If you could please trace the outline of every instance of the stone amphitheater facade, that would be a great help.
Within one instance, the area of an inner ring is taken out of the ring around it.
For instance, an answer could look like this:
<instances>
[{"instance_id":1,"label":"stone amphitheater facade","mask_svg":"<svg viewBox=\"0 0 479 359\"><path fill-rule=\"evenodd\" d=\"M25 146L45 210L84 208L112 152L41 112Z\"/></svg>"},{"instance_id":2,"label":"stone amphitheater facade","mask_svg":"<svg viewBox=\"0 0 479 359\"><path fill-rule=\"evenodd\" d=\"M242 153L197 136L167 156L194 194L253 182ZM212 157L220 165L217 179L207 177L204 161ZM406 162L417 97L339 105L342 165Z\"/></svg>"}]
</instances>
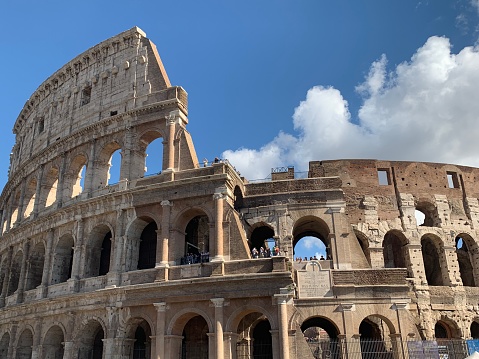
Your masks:
<instances>
[{"instance_id":1,"label":"stone amphitheater facade","mask_svg":"<svg viewBox=\"0 0 479 359\"><path fill-rule=\"evenodd\" d=\"M393 349L408 338L423 340L439 338L479 338L479 179L479 169L447 164L362 160L310 161L308 175L300 178L293 168L273 169L270 182L247 182L226 159L199 164L188 126L188 97L185 89L171 85L154 44L136 26L95 46L70 61L41 84L26 103L13 127L16 141L12 151L8 181L0 197L1 230L0 245L0 358L29 358L169 358L313 358L305 331L319 327L321 334L345 344L339 356L345 358L365 338L387 339ZM327 248L326 260L296 260L294 246L305 237L319 238ZM160 138L163 146L161 173L145 177L145 159L149 144ZM109 184L111 155L121 149L120 182ZM272 255L252 258L253 247L271 249ZM424 224L417 224L416 212L424 213Z\"/></svg>"}]
</instances>

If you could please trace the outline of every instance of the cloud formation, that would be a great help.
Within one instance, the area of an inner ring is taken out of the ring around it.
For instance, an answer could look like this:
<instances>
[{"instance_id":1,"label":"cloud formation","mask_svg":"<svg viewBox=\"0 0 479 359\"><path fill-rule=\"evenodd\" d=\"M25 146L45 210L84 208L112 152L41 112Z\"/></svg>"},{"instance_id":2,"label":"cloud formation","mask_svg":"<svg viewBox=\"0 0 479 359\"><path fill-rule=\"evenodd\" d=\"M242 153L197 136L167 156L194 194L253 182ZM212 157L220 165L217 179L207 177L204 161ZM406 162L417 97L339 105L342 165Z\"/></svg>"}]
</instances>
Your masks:
<instances>
[{"instance_id":1,"label":"cloud formation","mask_svg":"<svg viewBox=\"0 0 479 359\"><path fill-rule=\"evenodd\" d=\"M229 159L243 175L250 179L258 179L266 177L269 168L293 164L297 171L308 170L308 161L315 160L350 158L363 158L416 161L445 162L479 167L479 49L475 47L466 47L456 54L452 54L450 41L444 37L431 37L408 61L400 64L390 71L387 67L387 56L383 55L373 63L363 83L357 86L356 90L362 97L362 103L356 117L352 117L347 104L340 91L332 87L315 86L307 92L306 99L297 106L293 116L294 134L281 132L268 143L259 149L226 150L222 156Z\"/></svg>"}]
</instances>

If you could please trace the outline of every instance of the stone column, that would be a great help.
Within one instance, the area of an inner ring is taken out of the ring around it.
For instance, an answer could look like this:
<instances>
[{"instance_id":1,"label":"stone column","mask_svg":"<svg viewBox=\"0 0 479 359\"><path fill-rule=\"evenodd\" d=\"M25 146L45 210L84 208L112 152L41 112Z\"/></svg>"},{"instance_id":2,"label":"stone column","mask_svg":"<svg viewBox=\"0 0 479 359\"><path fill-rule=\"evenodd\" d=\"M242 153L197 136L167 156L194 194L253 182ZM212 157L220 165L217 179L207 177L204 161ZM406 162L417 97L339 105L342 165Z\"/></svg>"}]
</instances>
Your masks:
<instances>
[{"instance_id":1,"label":"stone column","mask_svg":"<svg viewBox=\"0 0 479 359\"><path fill-rule=\"evenodd\" d=\"M167 161L168 159L168 165L167 170L172 171L174 170L175 160L174 144L175 136L175 131L176 115L174 111L173 110L170 114L165 117L166 118L166 122L168 129L168 156Z\"/></svg>"},{"instance_id":2,"label":"stone column","mask_svg":"<svg viewBox=\"0 0 479 359\"><path fill-rule=\"evenodd\" d=\"M212 298L211 301L215 308L215 345L216 359L224 359L224 349L223 326L223 314L224 298Z\"/></svg>"},{"instance_id":3,"label":"stone column","mask_svg":"<svg viewBox=\"0 0 479 359\"><path fill-rule=\"evenodd\" d=\"M20 273L18 286L17 293L17 303L19 303L23 302L23 298L25 286L27 270L27 264L29 261L29 253L30 243L28 238L24 243L23 246L23 255Z\"/></svg>"},{"instance_id":4,"label":"stone column","mask_svg":"<svg viewBox=\"0 0 479 359\"><path fill-rule=\"evenodd\" d=\"M279 328L279 338L281 353L281 359L289 359L289 346L288 323L288 319L287 308L289 296L288 294L274 294L277 301L278 306Z\"/></svg>"},{"instance_id":5,"label":"stone column","mask_svg":"<svg viewBox=\"0 0 479 359\"><path fill-rule=\"evenodd\" d=\"M119 209L121 210L117 210L117 217L115 229L115 236L112 240L112 253L110 265L111 270L107 273L107 287L115 287L120 285L121 277L121 264L125 261L122 261L123 254L124 250L124 242L126 238L123 234L123 226L125 214L125 210Z\"/></svg>"},{"instance_id":6,"label":"stone column","mask_svg":"<svg viewBox=\"0 0 479 359\"><path fill-rule=\"evenodd\" d=\"M44 167L43 163L40 167L40 171L39 175L37 179L36 190L35 195L34 206L32 214L32 218L37 218L40 209L41 203L40 204L41 196L41 186L43 179Z\"/></svg>"},{"instance_id":7,"label":"stone column","mask_svg":"<svg viewBox=\"0 0 479 359\"><path fill-rule=\"evenodd\" d=\"M73 341L64 341L64 352L63 359L67 359L74 358L74 345Z\"/></svg>"},{"instance_id":8,"label":"stone column","mask_svg":"<svg viewBox=\"0 0 479 359\"><path fill-rule=\"evenodd\" d=\"M224 247L223 238L223 201L225 196L221 192L216 192L213 197L215 201L215 209L216 207L215 216L215 251L213 261L224 262L223 251L223 245Z\"/></svg>"},{"instance_id":9,"label":"stone column","mask_svg":"<svg viewBox=\"0 0 479 359\"><path fill-rule=\"evenodd\" d=\"M5 298L7 293L9 280L11 271L11 264L13 253L13 247L9 247L6 262L6 268L3 280L0 297L0 307L4 307L5 305Z\"/></svg>"},{"instance_id":10,"label":"stone column","mask_svg":"<svg viewBox=\"0 0 479 359\"><path fill-rule=\"evenodd\" d=\"M339 308L338 308L341 312L342 313L343 325L343 333L347 336L345 337L350 337L354 332L354 322L353 313L355 310L355 305L352 303L341 303Z\"/></svg>"},{"instance_id":11,"label":"stone column","mask_svg":"<svg viewBox=\"0 0 479 359\"><path fill-rule=\"evenodd\" d=\"M41 345L41 330L42 324L41 326L42 319L38 320L37 318L37 322L35 324L35 329L33 334L33 338L32 353L31 359L35 359L42 358L43 348Z\"/></svg>"},{"instance_id":12,"label":"stone column","mask_svg":"<svg viewBox=\"0 0 479 359\"><path fill-rule=\"evenodd\" d=\"M23 218L24 199L25 193L26 182L23 182L21 189L21 192L19 202L17 206L17 212L18 210L17 218L17 222L19 222L24 219Z\"/></svg>"},{"instance_id":13,"label":"stone column","mask_svg":"<svg viewBox=\"0 0 479 359\"><path fill-rule=\"evenodd\" d=\"M54 236L54 229L49 229L47 232L47 244L45 253L44 262L41 285L42 289L42 298L45 298L47 295L47 288L50 282L51 270L51 263L53 255L52 251Z\"/></svg>"},{"instance_id":14,"label":"stone column","mask_svg":"<svg viewBox=\"0 0 479 359\"><path fill-rule=\"evenodd\" d=\"M57 192L56 198L57 198L56 208L61 208L64 198L65 195L64 190L65 174L66 170L65 171L66 163L66 154L62 152L61 157L61 161L59 173L58 177Z\"/></svg>"},{"instance_id":15,"label":"stone column","mask_svg":"<svg viewBox=\"0 0 479 359\"><path fill-rule=\"evenodd\" d=\"M154 359L166 359L165 352L165 330L166 318L165 320L167 306L165 302L161 302L159 303L154 303L157 312L156 325L155 351L155 353L153 356Z\"/></svg>"},{"instance_id":16,"label":"stone column","mask_svg":"<svg viewBox=\"0 0 479 359\"><path fill-rule=\"evenodd\" d=\"M183 336L174 335L165 335L165 358L180 358L181 356L181 348Z\"/></svg>"},{"instance_id":17,"label":"stone column","mask_svg":"<svg viewBox=\"0 0 479 359\"><path fill-rule=\"evenodd\" d=\"M273 359L280 358L280 349L279 332L278 330L270 330L272 341L272 351Z\"/></svg>"},{"instance_id":18,"label":"stone column","mask_svg":"<svg viewBox=\"0 0 479 359\"><path fill-rule=\"evenodd\" d=\"M238 340L239 335L237 333L229 332L224 332L225 340L225 359L237 359L236 344Z\"/></svg>"},{"instance_id":19,"label":"stone column","mask_svg":"<svg viewBox=\"0 0 479 359\"><path fill-rule=\"evenodd\" d=\"M170 221L172 202L168 201L168 200L164 200L160 202L162 207L161 230L161 235L157 240L156 267L168 267L169 261L169 248L168 246L169 236Z\"/></svg>"},{"instance_id":20,"label":"stone column","mask_svg":"<svg viewBox=\"0 0 479 359\"><path fill-rule=\"evenodd\" d=\"M95 151L96 144L96 140L92 140L91 143L90 148L90 152L87 165L87 169L85 178L84 183L84 192L87 193L87 197L91 197L93 189L93 179L94 173L96 169L94 165Z\"/></svg>"},{"instance_id":21,"label":"stone column","mask_svg":"<svg viewBox=\"0 0 479 359\"><path fill-rule=\"evenodd\" d=\"M14 358L15 350L15 343L17 342L16 333L17 335L18 324L17 322L13 322L11 326L10 336L10 340L9 342L7 358Z\"/></svg>"},{"instance_id":22,"label":"stone column","mask_svg":"<svg viewBox=\"0 0 479 359\"><path fill-rule=\"evenodd\" d=\"M83 242L83 233L84 223L82 219L79 219L76 221L77 225L77 230L73 258L71 278L69 281L73 281L74 291L76 291L80 288L78 288L81 272L82 273L81 269Z\"/></svg>"}]
</instances>

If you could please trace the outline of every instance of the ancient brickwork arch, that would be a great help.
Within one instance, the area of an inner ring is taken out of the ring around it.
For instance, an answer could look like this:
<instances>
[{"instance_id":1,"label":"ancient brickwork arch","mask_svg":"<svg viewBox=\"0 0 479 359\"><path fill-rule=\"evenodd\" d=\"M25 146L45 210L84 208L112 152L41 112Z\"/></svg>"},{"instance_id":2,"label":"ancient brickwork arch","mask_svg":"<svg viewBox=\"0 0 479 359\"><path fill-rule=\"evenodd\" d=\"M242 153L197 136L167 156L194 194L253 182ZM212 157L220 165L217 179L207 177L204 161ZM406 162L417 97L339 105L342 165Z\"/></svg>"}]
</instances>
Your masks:
<instances>
[{"instance_id":1,"label":"ancient brickwork arch","mask_svg":"<svg viewBox=\"0 0 479 359\"><path fill-rule=\"evenodd\" d=\"M51 276L51 284L56 284L60 283L65 282L71 277L75 244L74 236L70 233L66 232L59 237L57 242L55 243L52 261Z\"/></svg>"},{"instance_id":2,"label":"ancient brickwork arch","mask_svg":"<svg viewBox=\"0 0 479 359\"><path fill-rule=\"evenodd\" d=\"M34 289L42 284L42 277L45 259L45 245L42 240L37 241L39 242L33 244L29 252L29 258L26 273L25 290Z\"/></svg>"},{"instance_id":3,"label":"ancient brickwork arch","mask_svg":"<svg viewBox=\"0 0 479 359\"><path fill-rule=\"evenodd\" d=\"M426 279L428 284L434 286L441 286L450 284L447 267L447 262L445 254L443 241L436 235L430 233L422 236L421 239L421 247Z\"/></svg>"},{"instance_id":4,"label":"ancient brickwork arch","mask_svg":"<svg viewBox=\"0 0 479 359\"><path fill-rule=\"evenodd\" d=\"M464 286L475 287L479 281L479 246L473 237L467 233L460 233L456 235L455 241L456 253L461 279Z\"/></svg>"},{"instance_id":5,"label":"ancient brickwork arch","mask_svg":"<svg viewBox=\"0 0 479 359\"><path fill-rule=\"evenodd\" d=\"M99 224L92 229L88 236L86 247L87 256L88 261L85 266L85 277L92 277L104 275L110 270L110 263L112 256L113 242L112 240L114 232L111 225L107 224Z\"/></svg>"},{"instance_id":6,"label":"ancient brickwork arch","mask_svg":"<svg viewBox=\"0 0 479 359\"><path fill-rule=\"evenodd\" d=\"M29 218L32 213L34 209L35 200L36 196L37 182L37 178L35 175L31 175L26 181L27 184L25 189L24 202L23 214L22 215L24 219Z\"/></svg>"},{"instance_id":7,"label":"ancient brickwork arch","mask_svg":"<svg viewBox=\"0 0 479 359\"><path fill-rule=\"evenodd\" d=\"M83 188L81 184L82 179L82 169L84 173L83 178L85 180L87 173L88 157L85 152L81 151L81 152L75 154L71 159L68 165L68 169L65 175L63 186L63 198L68 199L79 195L83 192Z\"/></svg>"},{"instance_id":8,"label":"ancient brickwork arch","mask_svg":"<svg viewBox=\"0 0 479 359\"><path fill-rule=\"evenodd\" d=\"M151 216L144 215L131 221L127 228L127 234L125 246L125 270L130 271L140 269L154 268L156 263L157 237L158 224Z\"/></svg>"}]
</instances>

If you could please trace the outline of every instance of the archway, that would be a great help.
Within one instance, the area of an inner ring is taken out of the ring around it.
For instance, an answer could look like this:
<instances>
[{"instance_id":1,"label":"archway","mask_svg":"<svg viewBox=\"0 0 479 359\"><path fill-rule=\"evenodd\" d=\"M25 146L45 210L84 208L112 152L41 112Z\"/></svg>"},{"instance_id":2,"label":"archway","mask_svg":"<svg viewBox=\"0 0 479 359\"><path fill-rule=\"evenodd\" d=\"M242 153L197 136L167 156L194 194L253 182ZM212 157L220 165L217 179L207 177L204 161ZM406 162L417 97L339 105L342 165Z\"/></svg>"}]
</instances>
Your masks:
<instances>
[{"instance_id":1,"label":"archway","mask_svg":"<svg viewBox=\"0 0 479 359\"><path fill-rule=\"evenodd\" d=\"M433 227L439 227L440 221L438 215L436 206L428 200L424 199L420 199L416 205L416 210L422 214L415 214L416 218L420 218L424 217L423 223L417 223L418 226Z\"/></svg>"},{"instance_id":2,"label":"archway","mask_svg":"<svg viewBox=\"0 0 479 359\"><path fill-rule=\"evenodd\" d=\"M431 234L427 234L422 237L421 242L421 247L424 266L427 281L428 285L435 286L444 286L444 280L443 269L440 262L445 263L447 262L443 256L444 250L441 251L442 243L440 239L436 236Z\"/></svg>"},{"instance_id":3,"label":"archway","mask_svg":"<svg viewBox=\"0 0 479 359\"><path fill-rule=\"evenodd\" d=\"M100 323L95 320L91 320L91 321L87 323L80 334L80 336L77 341L78 349L78 359L102 359L103 355L103 346L104 332L102 327Z\"/></svg>"},{"instance_id":4,"label":"archway","mask_svg":"<svg viewBox=\"0 0 479 359\"><path fill-rule=\"evenodd\" d=\"M271 243L270 239L273 239L274 235L274 230L270 226L266 225L260 225L255 227L250 236L249 243L251 254L254 250L258 255L258 257L267 257L266 251L267 249L269 254L273 248L270 247Z\"/></svg>"},{"instance_id":5,"label":"archway","mask_svg":"<svg viewBox=\"0 0 479 359\"><path fill-rule=\"evenodd\" d=\"M55 249L53 261L52 275L51 280L51 284L55 284L65 282L71 277L72 266L74 249L74 240L71 234L66 234L60 238Z\"/></svg>"},{"instance_id":6,"label":"archway","mask_svg":"<svg viewBox=\"0 0 479 359\"><path fill-rule=\"evenodd\" d=\"M14 294L15 292L18 288L19 283L20 273L23 257L23 253L20 249L16 254L12 261L10 269L10 279L8 285L7 296Z\"/></svg>"},{"instance_id":7,"label":"archway","mask_svg":"<svg viewBox=\"0 0 479 359\"><path fill-rule=\"evenodd\" d=\"M88 241L90 245L89 252L89 264L85 270L85 277L92 277L101 276L107 274L109 270L112 244L111 242L112 234L110 228L106 225L101 225L94 228L91 233Z\"/></svg>"},{"instance_id":8,"label":"archway","mask_svg":"<svg viewBox=\"0 0 479 359\"><path fill-rule=\"evenodd\" d=\"M10 340L10 336L8 332L4 333L0 341L0 358L7 358L8 356L8 351Z\"/></svg>"},{"instance_id":9,"label":"archway","mask_svg":"<svg viewBox=\"0 0 479 359\"><path fill-rule=\"evenodd\" d=\"M185 231L185 256L182 260L182 264L190 264L210 261L209 260L209 226L208 217L205 215L197 215L188 222Z\"/></svg>"},{"instance_id":10,"label":"archway","mask_svg":"<svg viewBox=\"0 0 479 359\"><path fill-rule=\"evenodd\" d=\"M469 235L465 234L459 234L455 239L456 254L459 266L460 275L464 286L475 287L475 273L474 268L472 263L476 263L475 258L477 261L477 245L473 239Z\"/></svg>"},{"instance_id":11,"label":"archway","mask_svg":"<svg viewBox=\"0 0 479 359\"><path fill-rule=\"evenodd\" d=\"M304 321L300 328L310 348L313 355L316 359L323 358L340 358L340 352L337 338L339 334L339 331L335 324L328 319L323 317L313 317Z\"/></svg>"},{"instance_id":12,"label":"archway","mask_svg":"<svg viewBox=\"0 0 479 359\"><path fill-rule=\"evenodd\" d=\"M160 174L162 172L163 162L163 139L160 137L151 141L148 145L146 149L145 162L145 176Z\"/></svg>"},{"instance_id":13,"label":"archway","mask_svg":"<svg viewBox=\"0 0 479 359\"><path fill-rule=\"evenodd\" d=\"M239 186L235 186L234 191L234 209L237 211L243 207L244 206L243 195L243 194Z\"/></svg>"},{"instance_id":14,"label":"archway","mask_svg":"<svg viewBox=\"0 0 479 359\"><path fill-rule=\"evenodd\" d=\"M186 324L183 330L182 336L183 336L181 348L181 359L208 359L208 348L209 346L207 332L208 334L208 327L207 323L203 317L197 315L190 319Z\"/></svg>"},{"instance_id":15,"label":"archway","mask_svg":"<svg viewBox=\"0 0 479 359\"><path fill-rule=\"evenodd\" d=\"M140 236L140 240L138 260L138 269L145 269L154 268L156 263L157 234L158 227L154 221L146 225L142 232Z\"/></svg>"},{"instance_id":16,"label":"archway","mask_svg":"<svg viewBox=\"0 0 479 359\"><path fill-rule=\"evenodd\" d=\"M316 257L318 260L322 256L326 259L332 259L331 246L329 235L329 229L326 223L322 220L313 216L304 216L295 223L293 230L293 257L299 257L308 259Z\"/></svg>"},{"instance_id":17,"label":"archway","mask_svg":"<svg viewBox=\"0 0 479 359\"><path fill-rule=\"evenodd\" d=\"M406 249L407 239L401 234L394 231L388 231L385 236L382 244L383 248L384 268L407 268L406 261Z\"/></svg>"},{"instance_id":18,"label":"archway","mask_svg":"<svg viewBox=\"0 0 479 359\"><path fill-rule=\"evenodd\" d=\"M365 318L360 324L359 329L361 353L363 359L374 359L379 356L385 358L392 359L393 355L392 351L393 347L390 339L390 335L394 329L391 324L386 322L380 317L375 315L372 315Z\"/></svg>"},{"instance_id":19,"label":"archway","mask_svg":"<svg viewBox=\"0 0 479 359\"><path fill-rule=\"evenodd\" d=\"M33 212L36 194L37 181L36 178L32 178L28 183L27 188L26 186L25 196L26 200L25 202L26 204L24 208L23 218L28 218L31 214Z\"/></svg>"},{"instance_id":20,"label":"archway","mask_svg":"<svg viewBox=\"0 0 479 359\"><path fill-rule=\"evenodd\" d=\"M475 339L479 339L479 323L475 320L471 323L470 330L471 338Z\"/></svg>"},{"instance_id":21,"label":"archway","mask_svg":"<svg viewBox=\"0 0 479 359\"><path fill-rule=\"evenodd\" d=\"M267 318L262 314L258 312L253 312L244 316L239 323L237 331L238 336L238 340L236 344L236 355L237 359L250 359L254 358L269 359L273 358L272 347L271 326Z\"/></svg>"},{"instance_id":22,"label":"archway","mask_svg":"<svg viewBox=\"0 0 479 359\"><path fill-rule=\"evenodd\" d=\"M42 281L42 277L44 264L45 252L45 248L42 242L38 242L33 248L30 254L29 259L25 286L25 290L30 290L35 288L41 285Z\"/></svg>"},{"instance_id":23,"label":"archway","mask_svg":"<svg viewBox=\"0 0 479 359\"><path fill-rule=\"evenodd\" d=\"M64 341L64 334L61 328L57 325L50 328L46 334L42 345L43 351L43 358L48 359L52 359L63 358L64 353L64 349L63 345Z\"/></svg>"},{"instance_id":24,"label":"archway","mask_svg":"<svg viewBox=\"0 0 479 359\"><path fill-rule=\"evenodd\" d=\"M32 332L28 329L25 329L21 334L17 343L16 354L16 359L28 359L32 358L33 336Z\"/></svg>"}]
</instances>

